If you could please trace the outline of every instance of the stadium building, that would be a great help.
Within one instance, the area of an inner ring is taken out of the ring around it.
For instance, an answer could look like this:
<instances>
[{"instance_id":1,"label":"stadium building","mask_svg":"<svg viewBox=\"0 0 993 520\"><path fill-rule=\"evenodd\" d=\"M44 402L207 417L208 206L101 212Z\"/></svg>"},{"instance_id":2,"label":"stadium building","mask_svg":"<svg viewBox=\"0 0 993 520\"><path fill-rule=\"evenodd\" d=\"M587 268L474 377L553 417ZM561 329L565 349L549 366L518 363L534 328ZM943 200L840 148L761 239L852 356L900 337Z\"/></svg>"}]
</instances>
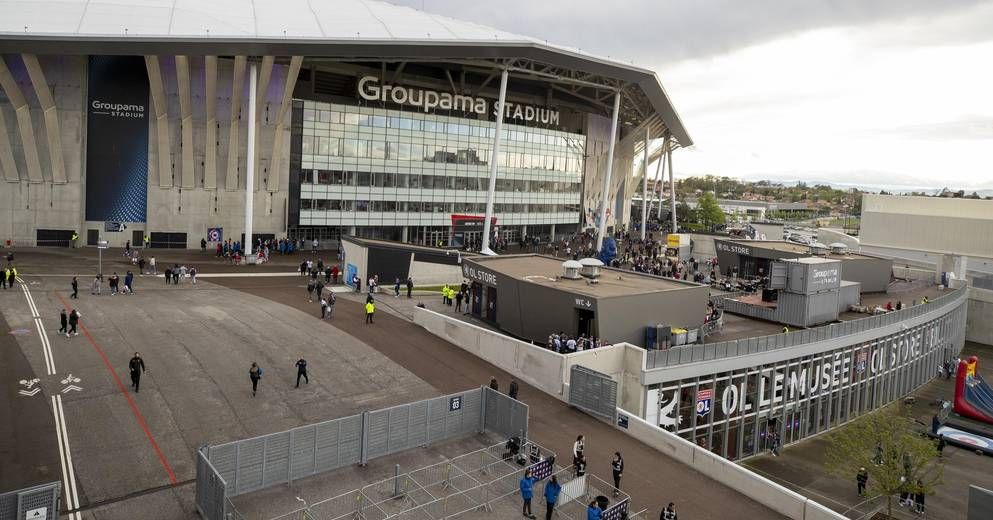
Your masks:
<instances>
[{"instance_id":1,"label":"stadium building","mask_svg":"<svg viewBox=\"0 0 993 520\"><path fill-rule=\"evenodd\" d=\"M606 213L605 227L627 225L631 197L643 187L634 166L649 140L665 139L665 151L693 144L656 75L650 70L481 26L376 1L281 2L260 0L247 4L224 2L68 2L15 0L5 3L0 23L0 167L7 188L0 192L0 239L19 245L64 245L75 231L84 245L107 239L113 246L150 236L153 247L198 247L200 240L241 240L248 227L253 236L334 239L343 235L457 246L479 240L485 227L511 242L534 234L545 238L599 225L598 214ZM490 176L496 169L492 219L485 221ZM108 222L125 224L125 233L106 232Z\"/></svg>"}]
</instances>

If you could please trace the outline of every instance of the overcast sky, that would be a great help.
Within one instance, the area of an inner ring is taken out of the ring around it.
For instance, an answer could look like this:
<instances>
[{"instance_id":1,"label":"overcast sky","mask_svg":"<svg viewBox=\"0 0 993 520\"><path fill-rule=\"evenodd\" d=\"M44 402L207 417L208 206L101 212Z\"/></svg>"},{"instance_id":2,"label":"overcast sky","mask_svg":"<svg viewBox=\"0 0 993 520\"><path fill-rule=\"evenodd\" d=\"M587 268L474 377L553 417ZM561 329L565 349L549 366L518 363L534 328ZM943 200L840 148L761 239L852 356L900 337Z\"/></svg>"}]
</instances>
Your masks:
<instances>
[{"instance_id":1,"label":"overcast sky","mask_svg":"<svg viewBox=\"0 0 993 520\"><path fill-rule=\"evenodd\" d=\"M752 179L825 181L880 186L993 189L993 2L962 0L836 0L832 1L714 0L500 0L489 2L457 0L392 0L401 4L482 24L646 66L658 72L696 145L673 155L677 176L712 174Z\"/></svg>"}]
</instances>

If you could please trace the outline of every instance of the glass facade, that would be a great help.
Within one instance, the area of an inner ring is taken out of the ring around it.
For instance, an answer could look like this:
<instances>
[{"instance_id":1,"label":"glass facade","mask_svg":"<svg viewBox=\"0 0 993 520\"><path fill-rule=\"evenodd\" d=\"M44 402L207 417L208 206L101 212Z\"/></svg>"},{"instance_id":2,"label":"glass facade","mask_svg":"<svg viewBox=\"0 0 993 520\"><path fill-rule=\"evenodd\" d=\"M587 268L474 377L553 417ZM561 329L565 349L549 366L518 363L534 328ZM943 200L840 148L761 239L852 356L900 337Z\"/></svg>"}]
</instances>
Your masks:
<instances>
[{"instance_id":1,"label":"glass facade","mask_svg":"<svg viewBox=\"0 0 993 520\"><path fill-rule=\"evenodd\" d=\"M966 305L955 305L953 310L938 318L881 338L775 363L664 383L648 390L648 399L659 407L653 418L663 428L731 460L752 456L771 447L771 433L778 432L782 444L794 442L837 426L902 397L934 377L937 365L956 356L964 343Z\"/></svg>"},{"instance_id":2,"label":"glass facade","mask_svg":"<svg viewBox=\"0 0 993 520\"><path fill-rule=\"evenodd\" d=\"M403 235L411 242L449 245L453 214L484 215L495 126L494 122L414 112L307 101L302 102L302 123L293 125L301 131L299 182L299 226L337 227L346 231L354 225L356 235L398 239ZM516 241L527 225L527 235L547 234L551 224L577 224L581 215L582 177L586 139L582 134L505 124L501 142L494 212L502 237Z\"/></svg>"}]
</instances>

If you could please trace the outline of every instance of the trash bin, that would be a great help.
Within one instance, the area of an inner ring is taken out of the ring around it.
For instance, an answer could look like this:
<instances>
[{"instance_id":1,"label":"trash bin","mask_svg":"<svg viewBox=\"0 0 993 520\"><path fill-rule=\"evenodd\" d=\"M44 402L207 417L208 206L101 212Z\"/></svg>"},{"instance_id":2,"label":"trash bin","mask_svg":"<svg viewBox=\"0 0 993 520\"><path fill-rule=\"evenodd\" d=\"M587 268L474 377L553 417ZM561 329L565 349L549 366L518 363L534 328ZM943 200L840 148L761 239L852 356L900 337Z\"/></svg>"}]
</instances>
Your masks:
<instances>
[{"instance_id":1,"label":"trash bin","mask_svg":"<svg viewBox=\"0 0 993 520\"><path fill-rule=\"evenodd\" d=\"M609 499L605 496L599 495L595 499L599 508L605 511L608 507L609 503Z\"/></svg>"}]
</instances>

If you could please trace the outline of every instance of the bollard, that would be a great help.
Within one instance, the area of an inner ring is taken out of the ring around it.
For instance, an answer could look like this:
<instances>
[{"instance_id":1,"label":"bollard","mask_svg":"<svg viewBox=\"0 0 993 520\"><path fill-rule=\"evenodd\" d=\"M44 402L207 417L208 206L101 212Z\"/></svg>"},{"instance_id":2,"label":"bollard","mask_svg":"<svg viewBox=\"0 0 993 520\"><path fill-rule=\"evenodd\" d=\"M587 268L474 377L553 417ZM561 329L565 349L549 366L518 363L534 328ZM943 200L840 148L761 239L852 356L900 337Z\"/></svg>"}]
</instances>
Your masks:
<instances>
[{"instance_id":1,"label":"bollard","mask_svg":"<svg viewBox=\"0 0 993 520\"><path fill-rule=\"evenodd\" d=\"M400 483L399 485L400 468L399 464L395 464L394 488L394 492L393 497L395 498L400 495Z\"/></svg>"}]
</instances>

